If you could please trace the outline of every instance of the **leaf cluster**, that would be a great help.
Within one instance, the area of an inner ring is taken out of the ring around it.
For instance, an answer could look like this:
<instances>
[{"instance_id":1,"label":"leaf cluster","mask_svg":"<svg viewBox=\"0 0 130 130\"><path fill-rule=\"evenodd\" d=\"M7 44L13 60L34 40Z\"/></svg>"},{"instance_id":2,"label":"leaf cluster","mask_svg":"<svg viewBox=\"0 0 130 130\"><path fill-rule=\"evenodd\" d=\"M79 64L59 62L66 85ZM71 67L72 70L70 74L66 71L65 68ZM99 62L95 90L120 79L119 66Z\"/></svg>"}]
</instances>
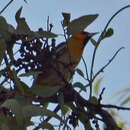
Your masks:
<instances>
[{"instance_id":1,"label":"leaf cluster","mask_svg":"<svg viewBox=\"0 0 130 130\"><path fill-rule=\"evenodd\" d=\"M74 128L78 126L79 121L83 124L85 129L92 130L97 129L99 130L99 122L101 121L105 123L107 127L107 129L120 130L115 121L109 113L103 109L103 105L101 103L104 90L100 91L101 83L104 78L97 78L112 61L121 49L117 51L110 61L105 64L99 71L94 74L93 70L96 52L102 40L103 40L112 36L114 32L112 28L108 28L106 27L99 37L99 40L91 39L92 44L94 45L94 49L90 71L91 71L89 75L88 71L88 67L83 57L83 61L85 68L85 72L78 68L76 70L77 74L81 76L85 80L86 84L85 85L81 82L77 81L72 84L67 82L68 87L66 89L62 89L59 87L54 88L50 86L40 87L42 86L29 86L28 82L21 81L23 77L28 77L32 76L34 80L38 75L42 73L42 65L44 61L49 64L51 56L55 54L56 38L58 35L52 32L53 26L50 22L48 17L47 26L47 31L41 28L34 32L29 26L25 18L21 16L22 11L22 7L16 12L15 19L18 25L15 27L8 23L4 17L0 15L0 65L1 63L0 72L0 130L17 130L19 129L24 130L31 125L35 126L35 122L30 121L32 117L40 116L40 123L33 129L37 130L41 128L46 129L54 130L55 128L53 124L49 122L51 118L56 119L60 124L58 125L59 129L69 129ZM71 15L68 13L62 13L63 19L62 24L65 40L67 40L72 35L78 32L83 31L92 23L93 23L98 16L98 14L87 15L71 20ZM90 94L88 99L84 99L80 94L82 91L88 94L88 90ZM52 102L58 104L54 110L49 109L48 105ZM17 52L15 52L16 46L18 46ZM79 93L75 90L78 88L79 89ZM101 119L96 116L100 115Z\"/></svg>"}]
</instances>

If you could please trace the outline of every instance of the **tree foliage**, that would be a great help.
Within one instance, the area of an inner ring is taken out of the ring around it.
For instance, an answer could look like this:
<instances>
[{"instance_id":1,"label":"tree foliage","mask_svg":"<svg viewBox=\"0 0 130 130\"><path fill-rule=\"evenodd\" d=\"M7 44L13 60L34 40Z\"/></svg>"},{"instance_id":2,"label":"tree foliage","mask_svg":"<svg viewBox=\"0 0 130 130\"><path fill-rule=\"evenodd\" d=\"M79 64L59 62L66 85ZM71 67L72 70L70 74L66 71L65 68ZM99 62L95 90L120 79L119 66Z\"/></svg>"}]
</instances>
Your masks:
<instances>
[{"instance_id":1,"label":"tree foliage","mask_svg":"<svg viewBox=\"0 0 130 130\"><path fill-rule=\"evenodd\" d=\"M99 36L99 40L91 39L92 44L94 45L94 49L92 59L90 71L90 75L89 76L87 65L84 58L82 59L85 67L85 72L78 68L75 71L86 81L86 85L79 81L72 83L68 83L67 87L63 87L62 89L58 87L56 88L45 86L44 87L31 85L24 81L22 81L22 77L28 77L32 76L34 81L38 74L41 73L42 69L41 67L44 62L49 62L49 57L53 55L53 50L55 49L56 39L59 36L52 31L53 25L48 22L48 26L47 31L40 27L37 31L33 31L29 26L25 18L21 16L22 7L16 12L15 19L17 23L17 28L7 22L5 17L0 16L0 79L0 128L2 130L25 130L29 126L33 125L35 130L42 128L53 130L56 129L53 123L50 122L50 120L57 120L58 125L59 129L69 129L76 128L80 121L83 125L84 129L91 130L101 130L100 122L104 122L104 130L121 130L123 127L123 125L115 120L113 117L105 108L109 109L113 108L118 109L130 110L130 108L118 107L120 106L106 105L102 104L102 96L105 92L104 91L105 89L100 90L102 78L97 78L114 59L119 52L124 47L121 47L105 65L98 71L94 73L94 64L96 52L101 43L105 38L109 38L113 35L114 31L112 28L107 28L112 19L120 12L124 9L130 7L130 6L126 6L114 14L104 29ZM66 40L72 35L77 32L82 31L90 25L98 16L98 14L94 14L82 16L78 18L71 20L71 15L68 13L62 13L63 17L62 25L65 39ZM32 117L36 117L40 116L39 124L35 127L36 123L31 121ZM49 104L54 103L58 106L53 110L49 109ZM83 91L89 95L87 99L81 95ZM122 103L127 102L129 98L128 98ZM79 92L76 91L78 87ZM99 115L100 117L96 116Z\"/></svg>"}]
</instances>

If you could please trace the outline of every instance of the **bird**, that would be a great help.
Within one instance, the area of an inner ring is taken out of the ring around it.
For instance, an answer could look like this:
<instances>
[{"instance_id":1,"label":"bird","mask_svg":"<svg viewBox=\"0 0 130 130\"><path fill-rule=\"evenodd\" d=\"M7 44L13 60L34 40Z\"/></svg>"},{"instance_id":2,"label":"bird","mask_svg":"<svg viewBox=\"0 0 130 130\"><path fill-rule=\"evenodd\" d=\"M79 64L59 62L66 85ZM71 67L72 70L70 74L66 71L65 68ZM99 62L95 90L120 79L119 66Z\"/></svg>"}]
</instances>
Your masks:
<instances>
[{"instance_id":1,"label":"bird","mask_svg":"<svg viewBox=\"0 0 130 130\"><path fill-rule=\"evenodd\" d=\"M74 74L75 70L79 63L82 57L82 56L84 49L88 42L96 33L91 33L83 31L76 33L71 36L66 42L62 42L62 43L57 45L54 50L55 50L52 56L52 58L48 59L49 64L48 62L47 64L45 59L43 63L43 67L42 71L37 77L35 81L35 83L36 85L44 87L45 86L54 87L58 86L61 87L65 87L71 80Z\"/></svg>"}]
</instances>

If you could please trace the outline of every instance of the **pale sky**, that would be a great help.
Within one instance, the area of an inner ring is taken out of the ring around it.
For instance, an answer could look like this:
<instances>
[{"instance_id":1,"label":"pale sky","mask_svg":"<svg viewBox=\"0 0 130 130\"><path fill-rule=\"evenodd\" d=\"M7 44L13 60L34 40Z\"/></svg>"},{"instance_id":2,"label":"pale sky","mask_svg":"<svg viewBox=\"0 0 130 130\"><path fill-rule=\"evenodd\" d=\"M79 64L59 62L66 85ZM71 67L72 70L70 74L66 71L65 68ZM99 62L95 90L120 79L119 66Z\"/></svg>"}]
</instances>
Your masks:
<instances>
[{"instance_id":1,"label":"pale sky","mask_svg":"<svg viewBox=\"0 0 130 130\"><path fill-rule=\"evenodd\" d=\"M99 14L99 17L85 30L92 32L101 32L103 29L106 23L115 12L124 6L130 4L130 0L97 0L99 1L93 0L27 0L29 4L25 4L22 0L15 0L10 6L2 15L6 17L8 22L16 26L15 17L14 17L16 12L21 6L22 5L23 6L22 17L23 15L26 19L29 25L33 30L37 30L40 27L45 27L46 25L47 16L51 17L50 18L50 20L54 25L54 29L53 29L55 33L59 34L63 33L60 23L62 19L62 15L61 14L62 12L66 12L71 13L72 19L75 18L79 17L83 15L92 14ZM130 58L129 60L130 54L130 7L119 14L113 21L110 25L114 30L114 35L110 38L103 41L98 50L95 65L95 70L97 70L103 65L112 57L116 50L123 46L125 47L125 49L121 51L114 61L112 63L106 70L103 75L102 74L103 80L102 87L106 87L106 88L104 96L104 102L107 103L112 103L117 104L120 102L116 100L116 96L113 103L113 100L112 95L122 89L126 87L130 87ZM84 57L86 61L89 61L86 63L90 63L92 50L92 45L88 45L85 50L84 53ZM130 124L130 121L128 120L130 116L130 112L126 111L125 113L124 111L120 113L126 121ZM0 6L0 10L7 2L8 4L9 0L1 0ZM78 65L83 69L83 65L82 64ZM75 77L75 81L79 79ZM60 38L61 42L64 39Z\"/></svg>"}]
</instances>

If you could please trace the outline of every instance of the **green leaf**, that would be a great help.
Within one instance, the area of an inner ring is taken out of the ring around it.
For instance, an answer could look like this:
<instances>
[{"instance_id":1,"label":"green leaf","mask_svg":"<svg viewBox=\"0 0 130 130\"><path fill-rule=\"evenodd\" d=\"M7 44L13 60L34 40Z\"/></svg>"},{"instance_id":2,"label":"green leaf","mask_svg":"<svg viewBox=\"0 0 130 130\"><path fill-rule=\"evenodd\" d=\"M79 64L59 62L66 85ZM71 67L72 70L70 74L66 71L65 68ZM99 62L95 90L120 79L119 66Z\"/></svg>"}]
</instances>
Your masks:
<instances>
[{"instance_id":1,"label":"green leaf","mask_svg":"<svg viewBox=\"0 0 130 130\"><path fill-rule=\"evenodd\" d=\"M7 35L6 39L6 43L7 47L5 48L7 48L7 52L12 63L13 63L14 59L13 48L16 41L14 37L13 39L12 36L14 36L16 34L16 30L15 29L12 25L8 24L7 27L8 25L8 29L6 35Z\"/></svg>"},{"instance_id":2,"label":"green leaf","mask_svg":"<svg viewBox=\"0 0 130 130\"><path fill-rule=\"evenodd\" d=\"M84 77L84 74L82 70L78 68L77 67L76 72L82 77Z\"/></svg>"},{"instance_id":3,"label":"green leaf","mask_svg":"<svg viewBox=\"0 0 130 130\"><path fill-rule=\"evenodd\" d=\"M71 21L68 25L67 31L69 35L72 34L74 34L81 31L84 31L85 28L89 26L87 25L89 25L97 18L98 14L93 14L95 15L88 15L82 16L78 18Z\"/></svg>"},{"instance_id":4,"label":"green leaf","mask_svg":"<svg viewBox=\"0 0 130 130\"><path fill-rule=\"evenodd\" d=\"M16 30L17 34L20 35L28 35L31 31L27 23L25 18L20 18L17 24L18 24Z\"/></svg>"},{"instance_id":5,"label":"green leaf","mask_svg":"<svg viewBox=\"0 0 130 130\"><path fill-rule=\"evenodd\" d=\"M27 105L25 106L24 106L22 110L23 112L23 114L25 118L29 117L36 116L44 115L44 111L43 108L36 106L31 105ZM45 113L45 115L46 115L46 114Z\"/></svg>"},{"instance_id":6,"label":"green leaf","mask_svg":"<svg viewBox=\"0 0 130 130\"><path fill-rule=\"evenodd\" d=\"M22 92L27 94L32 95L32 91L31 93L29 86L25 83L21 81L20 80L21 88L22 88Z\"/></svg>"},{"instance_id":7,"label":"green leaf","mask_svg":"<svg viewBox=\"0 0 130 130\"><path fill-rule=\"evenodd\" d=\"M119 96L119 100L120 100L130 93L130 88L128 88L130 87L126 88L117 92L115 95L115 96Z\"/></svg>"},{"instance_id":8,"label":"green leaf","mask_svg":"<svg viewBox=\"0 0 130 130\"><path fill-rule=\"evenodd\" d=\"M57 86L53 87L54 86L43 86L37 85L31 88L32 93L33 93L39 96L45 97L49 97L54 95L54 93L55 95L57 91L58 92L60 88L60 86L55 87Z\"/></svg>"},{"instance_id":9,"label":"green leaf","mask_svg":"<svg viewBox=\"0 0 130 130\"><path fill-rule=\"evenodd\" d=\"M19 22L20 18L20 17L22 10L23 7L20 7L18 11L16 12L15 17L17 24Z\"/></svg>"},{"instance_id":10,"label":"green leaf","mask_svg":"<svg viewBox=\"0 0 130 130\"><path fill-rule=\"evenodd\" d=\"M28 117L37 116L44 115L42 116L54 117L58 120L62 121L63 120L59 117L61 116L59 116L54 112L51 111L43 107L40 107L32 105L26 105L28 106L24 106L22 112L23 110L23 114L25 118Z\"/></svg>"},{"instance_id":11,"label":"green leaf","mask_svg":"<svg viewBox=\"0 0 130 130\"><path fill-rule=\"evenodd\" d=\"M40 71L31 71L29 72L20 74L19 77L26 77L33 76L37 76L42 72Z\"/></svg>"},{"instance_id":12,"label":"green leaf","mask_svg":"<svg viewBox=\"0 0 130 130\"><path fill-rule=\"evenodd\" d=\"M130 96L128 96L128 97L124 99L121 103L121 105L127 105L125 104L130 103Z\"/></svg>"},{"instance_id":13,"label":"green leaf","mask_svg":"<svg viewBox=\"0 0 130 130\"><path fill-rule=\"evenodd\" d=\"M16 101L18 100L13 99L9 99L7 100L0 106L5 107L7 107L5 108L11 109L12 112L16 114L17 112L19 115L21 108L18 102Z\"/></svg>"},{"instance_id":14,"label":"green leaf","mask_svg":"<svg viewBox=\"0 0 130 130\"><path fill-rule=\"evenodd\" d=\"M40 38L53 38L57 37L57 34L51 33L53 32L45 31L37 31L38 36L37 34L37 36Z\"/></svg>"},{"instance_id":15,"label":"green leaf","mask_svg":"<svg viewBox=\"0 0 130 130\"><path fill-rule=\"evenodd\" d=\"M15 32L15 28L11 25L7 23L6 19L2 16L0 16L0 39L2 37L7 41L9 41L11 38L11 34L14 34Z\"/></svg>"},{"instance_id":16,"label":"green leaf","mask_svg":"<svg viewBox=\"0 0 130 130\"><path fill-rule=\"evenodd\" d=\"M128 130L127 125L125 121L121 120L122 121L117 121L117 124L120 129L124 130Z\"/></svg>"},{"instance_id":17,"label":"green leaf","mask_svg":"<svg viewBox=\"0 0 130 130\"><path fill-rule=\"evenodd\" d=\"M90 40L91 42L94 46L95 47L97 47L97 43L92 37Z\"/></svg>"},{"instance_id":18,"label":"green leaf","mask_svg":"<svg viewBox=\"0 0 130 130\"><path fill-rule=\"evenodd\" d=\"M4 57L4 55L6 48L6 44L4 39L0 39L0 65Z\"/></svg>"},{"instance_id":19,"label":"green leaf","mask_svg":"<svg viewBox=\"0 0 130 130\"><path fill-rule=\"evenodd\" d=\"M10 24L8 24L8 32L11 34L15 34L16 32L15 28Z\"/></svg>"},{"instance_id":20,"label":"green leaf","mask_svg":"<svg viewBox=\"0 0 130 130\"><path fill-rule=\"evenodd\" d=\"M109 28L104 35L103 40L105 38L109 38L110 37L114 34L114 30L111 28Z\"/></svg>"},{"instance_id":21,"label":"green leaf","mask_svg":"<svg viewBox=\"0 0 130 130\"><path fill-rule=\"evenodd\" d=\"M5 40L9 40L11 36L10 35L8 31L8 23L7 23L5 18L2 16L0 16L0 38L4 38Z\"/></svg>"},{"instance_id":22,"label":"green leaf","mask_svg":"<svg viewBox=\"0 0 130 130\"><path fill-rule=\"evenodd\" d=\"M2 16L0 16L0 31L7 31L8 29L8 25L5 18Z\"/></svg>"},{"instance_id":23,"label":"green leaf","mask_svg":"<svg viewBox=\"0 0 130 130\"><path fill-rule=\"evenodd\" d=\"M64 17L63 22L63 27L68 26L68 25L70 21L70 17L71 17L70 13L67 13L63 12L62 15Z\"/></svg>"},{"instance_id":24,"label":"green leaf","mask_svg":"<svg viewBox=\"0 0 130 130\"><path fill-rule=\"evenodd\" d=\"M15 95L15 98L20 105L23 106L30 104L30 103L27 99L25 95L25 97L21 95L17 95L16 97Z\"/></svg>"},{"instance_id":25,"label":"green leaf","mask_svg":"<svg viewBox=\"0 0 130 130\"><path fill-rule=\"evenodd\" d=\"M16 13L15 17L17 24L16 33L19 35L26 35L31 32L31 31L27 23L25 18L24 17L20 17L22 10L22 6Z\"/></svg>"},{"instance_id":26,"label":"green leaf","mask_svg":"<svg viewBox=\"0 0 130 130\"><path fill-rule=\"evenodd\" d=\"M95 81L97 82L95 82L93 87L94 91L95 94L98 95L100 90L102 80L104 79L102 78L99 79Z\"/></svg>"},{"instance_id":27,"label":"green leaf","mask_svg":"<svg viewBox=\"0 0 130 130\"><path fill-rule=\"evenodd\" d=\"M63 115L67 115L65 114L67 113L71 110L67 105L63 105L62 110Z\"/></svg>"},{"instance_id":28,"label":"green leaf","mask_svg":"<svg viewBox=\"0 0 130 130\"><path fill-rule=\"evenodd\" d=\"M86 91L86 87L80 82L75 82L73 85L74 89L75 87L80 88L80 90L84 91L85 93Z\"/></svg>"},{"instance_id":29,"label":"green leaf","mask_svg":"<svg viewBox=\"0 0 130 130\"><path fill-rule=\"evenodd\" d=\"M21 111L22 112L21 106L16 99L9 99L7 100L0 106L5 107L11 110L12 112L13 114L14 112L17 122L19 125L22 124L23 118Z\"/></svg>"}]
</instances>

